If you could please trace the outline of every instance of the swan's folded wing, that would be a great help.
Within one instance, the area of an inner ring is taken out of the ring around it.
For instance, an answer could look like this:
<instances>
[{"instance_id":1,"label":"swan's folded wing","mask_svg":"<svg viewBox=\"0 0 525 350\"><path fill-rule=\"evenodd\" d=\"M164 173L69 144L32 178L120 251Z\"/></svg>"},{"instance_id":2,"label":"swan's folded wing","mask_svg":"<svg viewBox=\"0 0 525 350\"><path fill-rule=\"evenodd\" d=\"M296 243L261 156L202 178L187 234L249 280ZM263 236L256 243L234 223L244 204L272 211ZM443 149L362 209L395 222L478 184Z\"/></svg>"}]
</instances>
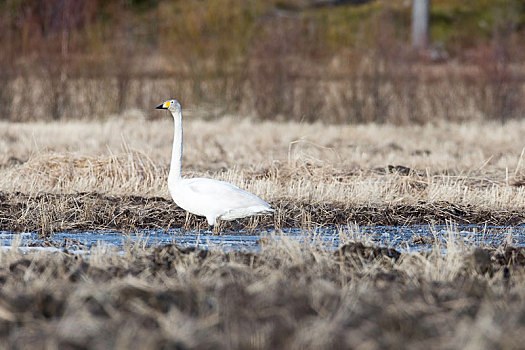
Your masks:
<instances>
[{"instance_id":1,"label":"swan's folded wing","mask_svg":"<svg viewBox=\"0 0 525 350\"><path fill-rule=\"evenodd\" d=\"M230 208L232 209L244 207L259 206L264 206L270 208L269 204L253 194L243 190L229 183L212 179L203 178L186 179L189 191L195 196L200 198L200 200L220 204L223 209Z\"/></svg>"}]
</instances>

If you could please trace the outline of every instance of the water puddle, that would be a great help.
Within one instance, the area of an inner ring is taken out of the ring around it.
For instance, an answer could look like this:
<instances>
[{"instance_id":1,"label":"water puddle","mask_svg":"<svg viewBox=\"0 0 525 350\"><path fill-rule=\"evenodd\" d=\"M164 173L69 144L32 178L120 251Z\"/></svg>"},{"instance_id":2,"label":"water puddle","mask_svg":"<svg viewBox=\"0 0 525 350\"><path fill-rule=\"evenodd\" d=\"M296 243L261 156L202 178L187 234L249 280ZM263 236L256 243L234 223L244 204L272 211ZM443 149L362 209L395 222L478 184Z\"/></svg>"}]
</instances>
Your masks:
<instances>
[{"instance_id":1,"label":"water puddle","mask_svg":"<svg viewBox=\"0 0 525 350\"><path fill-rule=\"evenodd\" d=\"M452 226L438 225L434 226L422 225L410 226L347 226L318 228L306 231L302 229L284 229L278 232L272 231L259 231L249 234L245 232L236 232L215 236L209 232L195 231L184 231L180 229L143 231L127 234L113 231L71 232L56 233L49 239L40 239L36 233L18 233L0 232L0 245L7 249L14 247L23 250L62 250L66 249L71 252L82 253L97 245L106 245L123 249L127 247L136 245L145 246L155 246L174 243L189 247L199 247L205 249L218 248L226 251L233 250L257 250L266 242L271 239L276 240L286 237L303 242L309 241L327 248L335 248L348 241L356 239L386 247L391 247L401 251L414 251L430 249L435 243L445 243L451 240L461 240L469 245L490 246L498 246L505 243L509 243L516 246L525 246L525 226L509 227L465 225Z\"/></svg>"}]
</instances>

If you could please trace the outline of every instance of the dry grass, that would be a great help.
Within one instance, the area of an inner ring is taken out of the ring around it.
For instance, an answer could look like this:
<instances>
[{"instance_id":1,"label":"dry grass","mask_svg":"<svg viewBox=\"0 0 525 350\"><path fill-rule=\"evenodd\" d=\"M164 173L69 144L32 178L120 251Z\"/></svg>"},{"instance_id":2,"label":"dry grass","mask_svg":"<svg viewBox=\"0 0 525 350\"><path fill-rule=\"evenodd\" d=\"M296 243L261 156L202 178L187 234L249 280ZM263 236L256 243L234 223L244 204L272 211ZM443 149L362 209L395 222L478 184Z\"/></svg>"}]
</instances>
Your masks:
<instances>
[{"instance_id":1,"label":"dry grass","mask_svg":"<svg viewBox=\"0 0 525 350\"><path fill-rule=\"evenodd\" d=\"M183 161L183 176L209 176L231 182L258 195L284 211L273 223L277 226L287 222L287 214L294 215L293 225L314 218L314 224L323 224L323 217L338 217L325 223L374 223L356 215L356 208L382 223L403 223L403 217L388 220L389 213L406 207L405 223L417 222L414 216L426 217L422 222L453 220L471 223L521 223L525 198L522 136L525 131L525 122L444 124L421 126L360 125L356 126L332 126L320 124L254 122L233 117L211 121L192 119L192 113L188 110L185 121L185 147ZM98 193L97 198L107 205L107 197L131 198L130 203L140 205L152 197L165 208L169 202L166 181L172 143L172 123L169 117L156 121L144 121L137 111L102 122L33 123L2 123L0 132L0 189L4 194L4 203L19 203L21 209L30 214L41 203L54 203L56 213L66 213L70 196L80 193ZM180 220L159 219L158 225L184 225ZM68 222L64 215L55 217L55 221ZM49 218L51 211L40 211L40 216ZM27 216L28 221L34 221L34 216ZM99 212L101 208L93 207L93 211Z\"/></svg>"},{"instance_id":2,"label":"dry grass","mask_svg":"<svg viewBox=\"0 0 525 350\"><path fill-rule=\"evenodd\" d=\"M455 243L453 239L429 253L401 254L394 250L368 247L358 242L349 242L334 252L283 238L277 242L270 240L259 253L204 251L170 245L153 248L130 248L122 255L101 246L93 249L89 258L61 253L37 252L22 254L15 250L0 252L0 323L2 344L14 348L181 348L248 348L265 349L270 348L307 349L343 348L375 349L385 348L519 348L525 339L524 306L525 276L524 272L525 254L523 248L473 249L467 245ZM440 254L443 248L447 249L447 255Z\"/></svg>"}]
</instances>

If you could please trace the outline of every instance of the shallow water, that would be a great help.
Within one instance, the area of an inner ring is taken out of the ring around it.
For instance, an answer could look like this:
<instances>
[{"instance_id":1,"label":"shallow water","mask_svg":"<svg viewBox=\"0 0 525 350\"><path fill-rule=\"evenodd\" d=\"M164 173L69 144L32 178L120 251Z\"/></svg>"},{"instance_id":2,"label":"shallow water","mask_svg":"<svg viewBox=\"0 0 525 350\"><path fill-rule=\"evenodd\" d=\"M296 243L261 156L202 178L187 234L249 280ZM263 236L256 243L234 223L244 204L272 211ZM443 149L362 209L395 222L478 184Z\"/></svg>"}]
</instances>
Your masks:
<instances>
[{"instance_id":1,"label":"shallow water","mask_svg":"<svg viewBox=\"0 0 525 350\"><path fill-rule=\"evenodd\" d=\"M450 226L440 225L433 226L422 225L413 225L409 226L358 226L324 227L306 231L301 229L284 229L280 232L270 231L257 231L253 233L240 232L226 233L220 236L213 236L211 232L193 231L183 231L179 229L140 231L130 234L112 231L72 232L55 233L51 239L44 241L35 233L18 233L0 232L0 244L7 249L15 246L23 250L37 249L58 250L67 249L74 252L87 252L92 247L98 245L106 245L121 248L134 245L153 246L174 243L189 247L198 247L206 249L239 250L258 250L267 239L280 240L283 236L300 241L309 241L328 248L335 248L348 241L355 239L397 249L401 251L414 251L430 249L436 242L445 243L450 240L461 240L468 244L480 246L497 246L507 242L517 246L525 246L525 226L507 227L467 225Z\"/></svg>"}]
</instances>

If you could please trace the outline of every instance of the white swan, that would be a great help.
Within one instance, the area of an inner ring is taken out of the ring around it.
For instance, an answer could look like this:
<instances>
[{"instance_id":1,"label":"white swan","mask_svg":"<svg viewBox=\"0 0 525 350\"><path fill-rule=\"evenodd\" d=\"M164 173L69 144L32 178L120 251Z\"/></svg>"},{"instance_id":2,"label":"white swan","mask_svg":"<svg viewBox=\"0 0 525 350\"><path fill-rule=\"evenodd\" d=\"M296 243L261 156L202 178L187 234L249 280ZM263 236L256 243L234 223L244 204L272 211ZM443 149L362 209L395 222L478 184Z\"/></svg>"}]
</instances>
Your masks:
<instances>
[{"instance_id":1,"label":"white swan","mask_svg":"<svg viewBox=\"0 0 525 350\"><path fill-rule=\"evenodd\" d=\"M169 110L174 118L174 135L171 164L168 179L168 188L173 199L178 206L193 214L206 217L208 224L213 227L218 220L232 220L249 216L274 212L270 205L256 196L229 183L208 178L196 178L182 179L181 174L181 169L183 133L181 105L177 100L171 99L154 108Z\"/></svg>"}]
</instances>

